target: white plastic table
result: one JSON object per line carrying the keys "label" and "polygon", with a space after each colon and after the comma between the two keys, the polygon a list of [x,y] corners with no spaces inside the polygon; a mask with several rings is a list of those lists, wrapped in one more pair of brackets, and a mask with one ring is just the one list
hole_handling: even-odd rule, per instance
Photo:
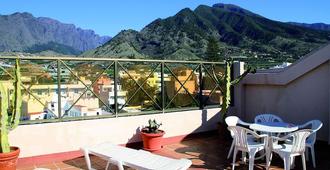
{"label": "white plastic table", "polygon": [[298,130],[298,126],[290,123],[280,122],[266,122],[262,123],[254,123],[249,126],[250,128],[256,131],[270,133],[285,133],[292,132]]}
{"label": "white plastic table", "polygon": [[[267,146],[265,146],[266,153],[255,159],[259,159],[265,156],[268,156],[268,160],[270,159],[271,147],[273,141],[272,140],[271,136],[275,133],[285,133],[292,132],[298,130],[298,126],[290,123],[280,122],[263,122],[259,123],[254,123],[249,126],[250,129],[261,132],[265,132],[269,135],[268,138]],[[268,162],[267,165],[268,167]]]}

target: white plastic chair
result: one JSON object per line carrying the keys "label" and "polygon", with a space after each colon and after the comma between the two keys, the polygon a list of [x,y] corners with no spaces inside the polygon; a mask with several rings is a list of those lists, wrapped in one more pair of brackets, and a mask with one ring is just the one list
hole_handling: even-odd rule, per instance
{"label": "white plastic chair", "polygon": [[[229,126],[234,126],[239,125],[248,126],[251,124],[246,122],[245,122],[240,119],[239,117],[235,116],[228,116],[225,120],[226,124]],[[232,135],[233,139],[229,152],[227,156],[227,158],[228,160],[233,150],[235,142],[234,141],[234,135],[231,131],[231,137]],[[254,139],[253,138],[253,136],[249,135],[248,136],[248,140]],[[245,156],[243,153],[243,160],[245,163]]]}
{"label": "white plastic chair", "polygon": [[[254,121],[256,122],[254,123],[260,123],[275,122],[283,122],[283,120],[279,117],[273,114],[261,114],[257,116],[256,116]],[[271,136],[275,135],[276,136],[280,134],[271,134]]]}
{"label": "white plastic chair", "polygon": [[264,143],[260,143],[256,142],[253,140],[248,140],[248,134],[250,134],[254,136],[256,138],[266,138],[269,136],[265,135],[259,135],[256,133],[246,128],[238,126],[229,126],[228,129],[229,130],[234,134],[234,143],[235,141],[234,147],[233,162],[232,166],[232,170],[234,170],[235,166],[236,156],[238,151],[245,152],[249,153],[249,170],[253,170],[255,154],[260,151],[265,149],[265,146],[267,146],[267,140],[263,140],[266,142]]}
{"label": "white plastic chair", "polygon": [[272,122],[283,122],[283,120],[279,117],[273,114],[261,114],[257,116],[256,116],[254,121],[256,122],[254,123]]}
{"label": "white plastic chair", "polygon": [[247,126],[251,125],[251,123],[249,123],[242,121],[239,117],[235,116],[228,116],[225,120],[225,121],[228,126],[236,126],[237,124]]}
{"label": "white plastic chair", "polygon": [[[271,150],[279,155],[284,161],[284,170],[290,170],[292,161],[293,161],[295,156],[297,156],[301,155],[303,167],[303,170],[306,170],[306,165],[304,151],[305,153],[306,141],[307,137],[311,134],[312,130],[308,129],[304,129],[289,134],[281,138],[275,137],[271,137],[274,139],[280,141],[286,141],[287,139],[291,139],[292,143],[289,143],[279,144],[275,141],[271,146]],[[267,157],[270,158],[270,160],[267,160],[267,167],[271,166],[270,165],[271,155]]]}
{"label": "white plastic chair", "polygon": [[307,137],[306,144],[306,159],[308,162],[309,158],[308,148],[310,148],[311,152],[312,160],[314,169],[315,167],[316,169],[315,155],[314,146],[316,139],[316,132],[322,127],[323,123],[319,120],[312,120],[302,125],[298,125],[299,129],[304,128],[311,128],[312,132],[308,138]]}

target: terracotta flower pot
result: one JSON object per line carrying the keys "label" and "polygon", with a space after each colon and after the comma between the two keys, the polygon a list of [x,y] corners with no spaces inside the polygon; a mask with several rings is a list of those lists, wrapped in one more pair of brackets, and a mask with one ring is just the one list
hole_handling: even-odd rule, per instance
{"label": "terracotta flower pot", "polygon": [[143,142],[143,149],[151,152],[159,150],[162,148],[162,142],[163,136],[165,133],[163,130],[159,130],[159,133],[146,133],[142,128],[141,134]]}
{"label": "terracotta flower pot", "polygon": [[17,147],[11,147],[11,152],[7,153],[0,153],[0,170],[16,170],[16,167],[18,158],[20,151],[21,150]]}

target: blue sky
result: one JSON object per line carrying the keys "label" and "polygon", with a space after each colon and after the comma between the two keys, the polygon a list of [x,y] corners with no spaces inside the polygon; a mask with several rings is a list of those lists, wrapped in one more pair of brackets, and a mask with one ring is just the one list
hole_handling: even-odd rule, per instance
{"label": "blue sky", "polygon": [[152,21],[158,18],[165,18],[174,15],[180,10],[186,7],[194,9],[201,4],[210,5],[221,2],[234,4],[271,19],[282,21],[291,21],[311,23],[319,22],[330,23],[330,0],[223,0],[219,1],[213,0],[88,0],[1,0],[0,3],[0,14],[4,15],[16,12],[29,12],[38,17],[43,16],[53,18],[65,23],[72,23],[79,27],[86,29],[92,29],[97,33],[101,35],[108,35],[113,36],[123,29],[132,29],[139,30]]}

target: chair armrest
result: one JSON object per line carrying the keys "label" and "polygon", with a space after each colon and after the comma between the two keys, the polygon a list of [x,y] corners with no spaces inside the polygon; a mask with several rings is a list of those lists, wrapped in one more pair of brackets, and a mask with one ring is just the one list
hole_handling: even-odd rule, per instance
{"label": "chair armrest", "polygon": [[285,136],[280,138],[280,137],[275,136],[271,136],[271,138],[276,140],[279,141],[285,141],[291,137],[293,137],[291,135],[287,135]]}
{"label": "chair armrest", "polygon": [[259,138],[267,138],[269,136],[266,134],[262,134],[257,136],[259,136]]}
{"label": "chair armrest", "polygon": [[309,122],[306,123],[302,124],[303,125],[298,125],[298,127],[299,129],[304,128],[312,124]]}
{"label": "chair armrest", "polygon": [[266,134],[262,134],[260,135],[255,132],[251,130],[248,130],[248,133],[252,135],[253,137],[258,138],[266,138],[269,136]]}
{"label": "chair armrest", "polygon": [[307,127],[305,126],[309,126],[305,124],[302,125],[298,125],[298,129],[301,129]]}
{"label": "chair armrest", "polygon": [[240,121],[239,119],[238,124],[245,126],[250,126],[251,124],[252,123],[248,123],[241,120]]}

